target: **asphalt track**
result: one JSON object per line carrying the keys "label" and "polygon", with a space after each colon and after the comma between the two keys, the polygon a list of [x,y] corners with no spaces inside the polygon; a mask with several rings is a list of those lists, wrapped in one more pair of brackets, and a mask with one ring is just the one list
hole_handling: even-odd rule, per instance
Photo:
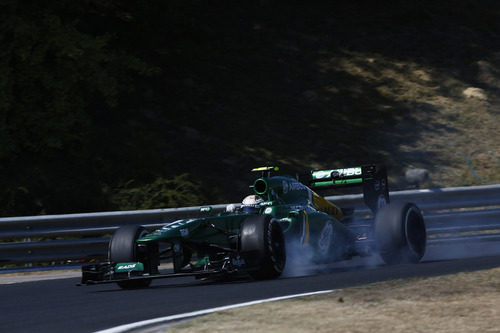
{"label": "asphalt track", "polygon": [[429,248],[422,263],[415,265],[403,265],[391,266],[381,265],[378,258],[366,258],[340,263],[320,274],[300,277],[287,277],[269,281],[237,281],[229,283],[209,283],[195,280],[191,278],[180,278],[154,281],[150,288],[138,290],[123,291],[114,285],[105,285],[76,287],[79,278],[71,278],[28,282],[0,285],[1,296],[0,305],[0,332],[91,332],[138,321],[260,299],[328,289],[337,289],[392,279],[433,276],[492,268],[500,266],[500,243],[483,243],[481,244],[463,244],[456,246],[442,246]]}

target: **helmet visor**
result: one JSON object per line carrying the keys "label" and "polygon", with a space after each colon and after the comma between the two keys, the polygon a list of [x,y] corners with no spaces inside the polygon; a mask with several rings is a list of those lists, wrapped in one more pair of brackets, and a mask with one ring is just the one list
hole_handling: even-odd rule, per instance
{"label": "helmet visor", "polygon": [[255,214],[259,213],[260,209],[260,207],[256,206],[243,206],[242,208],[242,212],[246,214]]}

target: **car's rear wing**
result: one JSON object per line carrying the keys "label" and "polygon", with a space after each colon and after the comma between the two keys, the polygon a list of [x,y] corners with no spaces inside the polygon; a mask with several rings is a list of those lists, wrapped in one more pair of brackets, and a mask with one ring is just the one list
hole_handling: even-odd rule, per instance
{"label": "car's rear wing", "polygon": [[357,167],[334,169],[316,170],[301,172],[296,175],[298,181],[314,190],[323,190],[342,187],[362,186],[363,190],[365,204],[375,213],[382,206],[389,202],[389,195],[387,181],[387,172],[385,166],[372,164]]}

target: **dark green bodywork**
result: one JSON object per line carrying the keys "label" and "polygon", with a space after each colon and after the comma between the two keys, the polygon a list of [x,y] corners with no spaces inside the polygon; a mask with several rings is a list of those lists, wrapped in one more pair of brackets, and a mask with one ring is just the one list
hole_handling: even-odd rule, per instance
{"label": "dark green bodywork", "polygon": [[[297,173],[295,177],[281,176],[271,176],[270,172],[279,170],[274,167],[263,167],[252,170],[262,172],[262,176],[253,183],[253,195],[257,196],[259,201],[243,207],[232,204],[227,206],[225,211],[216,213],[209,207],[201,207],[200,217],[180,220],[166,224],[161,228],[149,233],[141,226],[124,226],[117,230],[110,241],[110,258],[108,262],[82,266],[82,284],[111,283],[115,282],[125,289],[148,286],[152,279],[185,276],[194,276],[198,278],[225,278],[243,273],[257,279],[276,278],[282,273],[289,260],[299,259],[299,263],[324,264],[349,258],[356,255],[367,255],[374,251],[373,223],[356,224],[349,216],[354,209],[341,209],[317,194],[314,190],[350,186],[359,186],[363,188],[364,202],[375,214],[380,207],[389,202],[386,171],[383,166],[365,165],[360,167],[308,171]],[[173,263],[174,273],[161,274],[158,268],[162,260],[169,260]],[[123,262],[114,262],[113,257],[123,259]]]}

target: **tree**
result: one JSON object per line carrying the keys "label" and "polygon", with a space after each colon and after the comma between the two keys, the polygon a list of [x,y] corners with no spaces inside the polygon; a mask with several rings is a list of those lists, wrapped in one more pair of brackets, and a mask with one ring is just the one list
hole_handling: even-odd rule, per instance
{"label": "tree", "polygon": [[[138,58],[113,45],[114,33],[91,28],[93,19],[105,15],[114,6],[112,1],[91,1],[75,2],[70,0],[56,1],[5,0],[0,2],[0,82],[0,171],[3,175],[0,180],[0,203],[14,210],[9,213],[15,213],[15,207],[43,207],[42,189],[36,189],[36,184],[41,184],[44,179],[51,179],[51,165],[62,160],[83,159],[88,144],[95,113],[114,107],[120,94],[128,92],[131,86],[126,84],[134,75],[146,73],[152,69]],[[31,200],[31,204],[11,202],[16,201]],[[18,165],[29,165],[25,168]]]}

